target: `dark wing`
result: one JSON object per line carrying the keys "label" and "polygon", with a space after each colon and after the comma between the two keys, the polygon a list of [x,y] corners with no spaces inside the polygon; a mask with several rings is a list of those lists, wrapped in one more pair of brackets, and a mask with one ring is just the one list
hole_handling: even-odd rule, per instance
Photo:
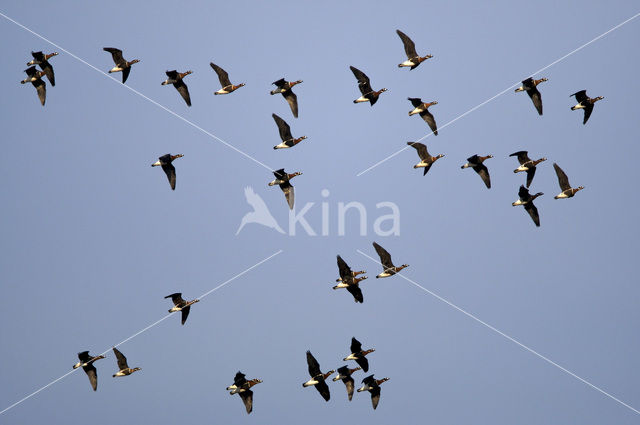
{"label": "dark wing", "polygon": [[176,173],[175,168],[172,163],[165,163],[161,165],[161,166],[167,176],[168,179],[170,183],[172,191],[173,190],[175,190],[176,184]]}
{"label": "dark wing", "polygon": [[376,409],[378,404],[379,404],[381,390],[379,386],[376,385],[373,389],[370,390],[371,395],[372,405],[374,410]]}
{"label": "dark wing", "polygon": [[436,136],[438,135],[437,128],[437,127],[434,116],[427,110],[424,111],[420,113],[420,115],[429,126],[430,128]]}
{"label": "dark wing", "polygon": [[[380,260],[382,264],[385,269],[387,268],[394,267],[390,254],[382,247],[375,242],[373,242],[373,245],[376,251],[380,258]],[[426,175],[426,171],[425,169],[425,173]]]}
{"label": "dark wing", "polygon": [[94,391],[98,390],[97,389],[97,371],[94,365],[93,364],[89,364],[89,365],[83,367],[83,369],[87,375],[89,379],[91,385]]}
{"label": "dark wing", "polygon": [[526,173],[527,173],[527,176],[526,187],[529,188],[532,182],[536,172],[536,167],[529,167]]}
{"label": "dark wing", "polygon": [[245,406],[246,410],[246,411],[249,415],[252,411],[253,395],[253,391],[248,389],[244,391],[239,393],[240,396]]}
{"label": "dark wing", "polygon": [[316,377],[321,374],[321,372],[319,364],[315,358],[310,351],[307,351],[306,354],[309,374],[312,378]]}
{"label": "dark wing", "polygon": [[289,89],[282,93],[283,97],[285,98],[288,103],[290,107],[294,117],[298,118],[298,108],[297,97],[295,93],[293,93],[291,89]]}
{"label": "dark wing", "polygon": [[586,94],[586,90],[582,90],[570,95],[575,97],[578,102],[582,102],[588,99],[588,97]]}
{"label": "dark wing", "polygon": [[517,151],[519,152],[515,152],[509,155],[511,157],[513,156],[517,156],[517,158],[520,164],[523,164],[531,160],[529,159],[528,155],[528,151]]}
{"label": "dark wing", "polygon": [[529,191],[522,185],[521,185],[519,189],[518,194],[519,198],[523,201],[527,201],[530,197]]}
{"label": "dark wing", "polygon": [[284,183],[279,185],[283,192],[290,209],[293,209],[294,203],[294,188],[288,181]]}
{"label": "dark wing", "polygon": [[115,65],[119,65],[124,62],[121,49],[106,47],[103,50],[111,53],[113,61],[114,61]]}
{"label": "dark wing", "polygon": [[354,390],[354,380],[353,378],[349,376],[350,377],[344,378],[342,380],[344,384],[345,384],[348,396],[348,400],[351,401],[353,396]]}
{"label": "dark wing", "polygon": [[281,88],[286,84],[286,80],[283,78],[282,78],[278,80],[272,83],[272,84],[277,86],[277,87]]}
{"label": "dark wing", "polygon": [[341,257],[339,254],[337,257],[337,264],[339,269],[339,273],[340,277],[344,279],[352,277],[352,272],[350,268],[347,264]]}
{"label": "dark wing", "polygon": [[34,52],[33,51],[31,52],[32,56],[36,61],[41,62],[45,60],[45,56],[42,51]]}
{"label": "dark wing", "polygon": [[164,297],[165,299],[167,298],[171,298],[175,306],[180,307],[186,304],[186,301],[181,297],[181,293],[174,293]]}
{"label": "dark wing", "polygon": [[531,89],[531,88],[535,88],[534,82],[532,77],[530,77],[522,81],[522,87],[527,91]]}
{"label": "dark wing", "polygon": [[348,285],[346,288],[349,293],[354,297],[355,302],[363,303],[363,295],[360,287],[356,284],[351,284],[353,285]]}
{"label": "dark wing", "polygon": [[368,372],[369,367],[369,363],[366,357],[364,355],[356,360],[356,363],[361,367],[362,367],[363,372]]}
{"label": "dark wing", "polygon": [[290,130],[290,126],[280,117],[274,113],[273,112],[272,116],[278,127],[281,140],[285,141],[289,140],[293,138]]}
{"label": "dark wing", "polygon": [[273,171],[273,173],[277,180],[278,179],[283,179],[286,175],[284,169],[285,168]]}
{"label": "dark wing", "polygon": [[362,94],[365,95],[373,91],[370,85],[370,81],[368,77],[363,72],[352,66],[349,67],[358,81],[359,88]]}
{"label": "dark wing", "polygon": [[593,110],[594,106],[593,104],[587,104],[584,109],[584,113],[583,126],[587,122]]}
{"label": "dark wing", "polygon": [[491,187],[490,176],[487,167],[483,164],[478,164],[480,165],[473,166],[474,171],[480,176],[488,189],[492,188]]}
{"label": "dark wing", "polygon": [[247,381],[245,377],[246,375],[239,371],[238,371],[235,376],[234,379],[234,385],[238,386],[236,387],[242,387],[245,383],[246,385]]}
{"label": "dark wing", "polygon": [[350,347],[351,353],[358,353],[362,351],[362,346],[360,342],[354,337],[352,337],[351,343]]}
{"label": "dark wing", "polygon": [[559,185],[562,191],[564,191],[571,188],[567,175],[564,172],[555,162],[553,165],[558,179]]}
{"label": "dark wing", "polygon": [[479,158],[477,154],[474,154],[474,155],[468,158],[467,159],[468,163],[473,165],[474,164],[479,164]]}
{"label": "dark wing", "polygon": [[540,227],[540,221],[538,211],[536,207],[533,203],[534,202],[530,202],[526,204],[525,205],[524,207],[526,211],[527,211],[534,222],[536,226]]}
{"label": "dark wing", "polygon": [[46,83],[40,79],[37,80],[32,82],[33,86],[36,88],[38,96],[40,101],[43,106],[45,105],[46,97]]}
{"label": "dark wing", "polygon": [[188,106],[191,106],[190,94],[189,93],[187,85],[181,80],[173,84],[173,85],[177,90],[185,101]]}
{"label": "dark wing", "polygon": [[124,84],[126,81],[130,73],[131,68],[129,67],[127,67],[123,69],[122,74],[122,83]]}
{"label": "dark wing", "polygon": [[89,354],[89,351],[85,351],[78,353],[78,358],[82,363],[89,361],[91,357]]}
{"label": "dark wing", "polygon": [[30,77],[33,77],[36,73],[37,71],[35,65],[30,67],[23,71]]}
{"label": "dark wing", "polygon": [[423,176],[425,176],[428,172],[432,166],[434,164],[430,164],[427,166],[423,167],[424,171],[423,172]]}
{"label": "dark wing", "polygon": [[55,77],[54,73],[53,68],[49,62],[45,60],[45,61],[40,64],[41,69],[45,72],[45,74],[50,82],[53,88],[54,85],[55,87]]}
{"label": "dark wing", "polygon": [[401,31],[400,30],[396,30],[397,33],[401,39],[404,45],[404,49],[408,59],[411,59],[417,56],[418,56],[415,47],[415,43],[405,34]]}
{"label": "dark wing", "polygon": [[211,62],[210,65],[211,66],[218,76],[221,86],[224,87],[231,85],[231,83],[229,79],[228,74],[225,70],[215,64]]}
{"label": "dark wing", "polygon": [[534,105],[540,116],[543,114],[543,109],[542,104],[541,95],[537,88],[535,86],[526,90]]}
{"label": "dark wing", "polygon": [[184,325],[188,317],[190,310],[190,306],[187,306],[181,310],[181,324]]}
{"label": "dark wing", "polygon": [[120,370],[127,369],[128,367],[127,360],[126,358],[117,348],[113,347],[113,351],[116,357],[118,366]]}
{"label": "dark wing", "polygon": [[418,107],[419,106],[423,103],[421,99],[422,98],[409,98],[411,97],[407,98],[412,104],[414,107]]}
{"label": "dark wing", "polygon": [[173,70],[171,71],[166,71],[166,74],[168,78],[172,80],[176,80],[178,78],[178,74],[177,70]]}
{"label": "dark wing", "polygon": [[426,145],[416,142],[407,142],[407,145],[414,147],[416,149],[421,160],[423,160],[429,157],[430,157]]}
{"label": "dark wing", "polygon": [[315,386],[316,389],[326,401],[330,401],[330,392],[329,388],[324,380],[325,379],[320,379],[320,383],[319,381]]}

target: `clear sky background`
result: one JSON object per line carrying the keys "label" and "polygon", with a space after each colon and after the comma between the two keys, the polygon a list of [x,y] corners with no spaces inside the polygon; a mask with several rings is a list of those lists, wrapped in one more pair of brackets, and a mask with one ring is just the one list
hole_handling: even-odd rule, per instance
{"label": "clear sky background", "polygon": [[[527,95],[511,90],[424,141],[432,154],[445,153],[426,176],[411,167],[419,160],[412,148],[357,178],[355,174],[429,133],[425,121],[409,115],[408,96],[439,101],[431,110],[441,126],[639,12],[637,1],[480,2],[153,2],[5,2],[0,11],[105,72],[114,65],[104,46],[122,48],[125,59],[139,58],[126,84],[273,168],[305,173],[294,180],[297,208],[315,202],[306,219],[319,231],[322,201],[329,205],[330,236],[284,235],[253,223],[234,235],[248,206],[243,189],[251,185],[285,229],[289,210],[280,189],[267,187],[272,173],[4,18],[0,18],[2,69],[0,108],[3,136],[0,224],[3,303],[0,324],[0,410],[71,370],[79,350],[99,354],[164,316],[172,304],[162,297],[175,291],[194,299],[281,249],[282,253],[195,304],[185,327],[175,315],[119,347],[131,364],[143,369],[129,377],[112,379],[117,369],[113,354],[98,362],[99,390],[94,394],[83,371],[76,372],[0,416],[0,423],[134,424],[145,423],[323,424],[330,423],[539,424],[640,423],[639,415],[400,278],[374,279],[381,268],[356,250],[375,256],[372,240],[388,248],[397,264],[408,263],[405,275],[639,410],[639,370],[638,203],[634,195],[640,124],[637,111],[639,18],[535,76],[550,78],[541,87],[545,116],[539,117]],[[324,371],[342,366],[352,335],[377,351],[370,355],[371,373],[392,379],[383,385],[380,406],[373,412],[368,394],[358,394],[348,403],[343,383],[330,383],[332,399],[326,404],[314,389],[300,387],[308,378],[305,351],[311,349]],[[531,191],[546,193],[536,201],[543,226],[536,228],[522,207],[511,207],[525,175],[512,173],[518,162],[507,156],[518,149],[549,160],[539,166]],[[60,52],[52,61],[57,78],[43,109],[32,86],[19,84],[31,51]],[[356,269],[367,269],[370,279],[362,283],[365,303],[356,305],[347,292],[330,290],[337,276],[336,253]],[[238,369],[265,382],[255,387],[254,412],[247,416],[239,398],[224,392]],[[385,212],[374,205],[393,201],[401,211],[400,236],[378,237],[372,233],[373,220]],[[349,213],[346,236],[337,236],[337,203],[359,201],[368,208],[368,235],[359,236],[356,213]],[[388,88],[374,107],[351,102],[360,95],[349,64],[367,73],[374,89]],[[272,80],[305,80],[296,88],[301,116],[295,120],[282,96],[269,96]],[[411,72],[396,65],[406,59],[396,28],[413,38],[419,53],[435,56]],[[194,105],[189,109],[173,87],[160,86],[168,69],[195,71],[185,79]],[[294,149],[273,151],[279,139],[272,112],[289,122],[294,135],[309,137]],[[474,153],[495,155],[487,162],[494,187],[487,191],[474,171],[459,168]],[[570,95],[584,88],[590,96],[604,96],[585,127]],[[177,191],[172,192],[162,171],[149,165],[164,153],[177,153]],[[559,188],[552,163],[563,167],[573,185],[586,187],[571,200],[553,200]],[[219,85],[210,60],[228,70],[232,81],[247,86],[228,96],[213,96]]]}

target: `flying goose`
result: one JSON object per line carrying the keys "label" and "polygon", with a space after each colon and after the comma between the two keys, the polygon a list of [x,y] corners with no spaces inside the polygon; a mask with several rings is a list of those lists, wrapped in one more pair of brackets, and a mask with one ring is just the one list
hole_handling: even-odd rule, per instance
{"label": "flying goose", "polygon": [[414,147],[416,149],[421,161],[412,168],[424,168],[423,175],[426,175],[435,161],[445,156],[442,153],[434,157],[430,155],[427,149],[426,145],[416,142],[407,142],[407,145]]}
{"label": "flying goose", "polygon": [[27,66],[38,65],[40,66],[41,70],[45,72],[45,73],[53,88],[55,85],[55,77],[52,65],[47,60],[59,54],[56,52],[44,55],[41,51],[37,52],[31,52],[34,59],[27,63]]}
{"label": "flying goose", "polygon": [[36,89],[39,99],[43,107],[45,105],[46,97],[46,83],[40,78],[45,75],[45,71],[38,71],[35,66],[32,66],[24,71],[28,76],[27,78],[21,81],[21,84],[25,84],[31,82]]}
{"label": "flying goose", "polygon": [[569,96],[574,96],[578,102],[575,106],[571,107],[571,110],[584,109],[584,113],[583,126],[587,122],[593,110],[594,104],[598,101],[603,99],[604,97],[600,96],[593,98],[589,98],[586,94],[586,90],[581,90]]}
{"label": "flying goose", "polygon": [[430,113],[428,109],[431,106],[439,103],[435,101],[428,103],[423,103],[420,98],[413,98],[409,97],[408,99],[415,108],[409,112],[409,116],[419,114],[432,130],[434,135],[437,136],[438,134],[437,127],[434,116]]}
{"label": "flying goose", "polygon": [[167,79],[160,85],[165,85],[172,84],[177,90],[185,101],[188,106],[191,107],[191,101],[190,96],[187,85],[184,83],[183,78],[193,73],[191,70],[187,71],[183,73],[179,73],[175,70],[170,71],[166,71]]}
{"label": "flying goose", "polygon": [[326,401],[330,401],[330,391],[325,381],[329,376],[336,371],[332,370],[326,373],[321,372],[319,364],[309,350],[306,353],[309,374],[312,378],[306,382],[302,384],[304,388],[310,386],[315,386],[316,389]]}
{"label": "flying goose", "polygon": [[548,159],[544,157],[534,161],[528,157],[528,151],[519,151],[513,153],[508,156],[517,156],[520,166],[513,171],[515,173],[526,171],[527,175],[526,183],[526,187],[529,188],[535,175],[536,171],[536,166],[540,163]]}
{"label": "flying goose", "polygon": [[362,94],[362,96],[357,99],[353,101],[353,103],[370,102],[370,105],[372,106],[377,102],[379,95],[387,90],[386,88],[382,88],[382,89],[378,91],[374,91],[371,87],[369,77],[357,68],[350,66],[351,70],[358,81],[358,86]]}
{"label": "flying goose", "polygon": [[230,390],[230,395],[237,394],[241,397],[247,413],[248,414],[252,413],[253,396],[253,392],[250,388],[264,381],[257,379],[247,380],[244,374],[238,371],[234,378],[234,384],[225,389]]}
{"label": "flying goose", "polygon": [[113,347],[113,351],[117,359],[117,363],[119,370],[113,377],[117,377],[126,376],[131,374],[142,369],[138,367],[134,368],[130,368],[127,363],[127,359],[117,348]]}
{"label": "flying goose", "polygon": [[540,225],[540,221],[538,211],[536,207],[533,202],[536,198],[543,195],[542,191],[534,195],[530,195],[528,189],[521,185],[518,193],[519,199],[511,204],[514,206],[523,205],[525,209],[528,213],[537,227],[541,226]]}
{"label": "flying goose", "polygon": [[241,83],[237,85],[234,85],[230,82],[228,74],[226,71],[212,62],[209,64],[218,76],[222,88],[214,93],[214,95],[220,95],[227,94],[231,93],[241,87],[245,86],[245,83]]}
{"label": "flying goose", "polygon": [[279,132],[282,142],[278,145],[274,146],[274,149],[281,149],[293,147],[301,141],[307,138],[305,135],[299,138],[293,138],[291,133],[290,126],[280,117],[273,112],[272,116],[278,127]]}
{"label": "flying goose", "polygon": [[132,65],[136,63],[140,62],[137,58],[131,61],[127,61],[123,58],[121,50],[116,48],[106,47],[102,49],[110,53],[111,53],[115,65],[112,69],[107,72],[111,73],[118,72],[122,72],[122,83],[125,83],[129,75]]}
{"label": "flying goose", "polygon": [[543,108],[542,104],[541,95],[537,88],[538,84],[549,80],[546,78],[535,80],[530,77],[522,81],[522,86],[514,90],[517,92],[526,91],[533,103],[539,115],[543,115]]}
{"label": "flying goose", "polygon": [[403,43],[405,52],[407,56],[408,60],[398,65],[399,68],[404,67],[410,67],[410,70],[412,70],[418,66],[424,61],[428,59],[434,57],[429,54],[425,56],[419,56],[416,51],[415,44],[409,37],[400,30],[396,30],[396,32],[401,39]]}
{"label": "flying goose", "polygon": [[361,367],[364,372],[368,372],[369,366],[368,360],[365,356],[375,351],[375,349],[362,350],[362,344],[354,337],[352,337],[350,348],[351,352],[348,356],[343,359],[342,361],[355,360],[357,364]]}
{"label": "flying goose", "polygon": [[348,400],[351,401],[353,396],[354,390],[354,379],[350,376],[356,371],[361,370],[361,367],[357,367],[351,369],[346,365],[337,369],[338,375],[332,379],[334,382],[340,380],[345,384],[348,396]]}
{"label": "flying goose", "polygon": [[353,296],[356,303],[363,303],[363,295],[359,285],[360,281],[367,279],[367,276],[357,277],[357,275],[365,273],[365,271],[353,272],[344,260],[338,254],[337,258],[337,262],[339,270],[340,278],[337,279],[338,284],[332,288],[336,290],[340,288],[346,288],[349,293]]}
{"label": "flying goose", "polygon": [[358,392],[367,391],[371,393],[372,404],[374,410],[376,409],[380,399],[380,394],[381,392],[380,385],[390,379],[386,377],[382,379],[378,380],[374,379],[374,375],[373,374],[362,379],[363,386],[357,390]]}
{"label": "flying goose", "polygon": [[488,189],[490,189],[491,185],[490,176],[487,167],[482,163],[487,159],[493,158],[492,155],[483,156],[479,156],[475,154],[467,159],[467,163],[461,166],[461,169],[472,168],[482,179]]}
{"label": "flying goose", "polygon": [[301,172],[297,172],[290,174],[285,173],[284,169],[280,169],[272,172],[276,178],[276,179],[267,184],[270,186],[279,185],[284,194],[290,209],[293,209],[294,203],[294,187],[290,183],[290,179],[291,179],[302,174]]}
{"label": "flying goose", "polygon": [[271,95],[281,93],[288,103],[295,118],[298,118],[298,107],[297,98],[296,94],[291,91],[292,87],[303,82],[302,80],[292,81],[294,82],[288,82],[283,78],[282,78],[272,83],[278,87],[270,92]]}
{"label": "flying goose", "polygon": [[171,298],[175,306],[168,310],[169,313],[180,311],[182,316],[181,319],[181,324],[184,325],[186,321],[190,311],[190,306],[195,303],[199,302],[199,299],[195,299],[187,302],[181,297],[182,293],[174,293],[164,297],[165,298]]}
{"label": "flying goose", "polygon": [[175,159],[185,156],[181,154],[173,155],[169,154],[165,154],[158,159],[155,163],[151,164],[152,167],[157,166],[161,166],[167,177],[170,183],[171,189],[175,191],[176,183],[176,173],[175,168],[172,163]]}
{"label": "flying goose", "polygon": [[97,389],[97,371],[93,363],[98,360],[106,358],[102,355],[96,356],[90,356],[88,351],[84,351],[77,354],[80,361],[74,365],[73,364],[73,369],[78,369],[76,368],[82,367],[84,371],[87,375],[89,379],[91,385],[94,391],[98,390]]}
{"label": "flying goose", "polygon": [[406,264],[399,266],[394,266],[391,259],[391,256],[385,249],[375,242],[372,243],[377,253],[380,258],[380,261],[383,267],[383,272],[376,276],[376,278],[383,278],[391,276],[399,272],[409,266]]}
{"label": "flying goose", "polygon": [[572,188],[570,184],[567,176],[561,168],[555,163],[553,165],[558,178],[558,182],[562,192],[554,197],[554,199],[560,199],[569,198],[573,197],[576,193],[584,188],[582,185],[576,188]]}

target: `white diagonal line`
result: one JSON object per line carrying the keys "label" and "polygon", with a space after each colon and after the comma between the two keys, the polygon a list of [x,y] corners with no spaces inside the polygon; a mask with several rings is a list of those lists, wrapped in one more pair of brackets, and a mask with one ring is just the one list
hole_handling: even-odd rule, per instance
{"label": "white diagonal line", "polygon": [[[621,27],[639,16],[640,16],[640,12],[639,12],[582,45],[547,65],[534,72],[530,75],[531,77],[547,69],[586,47],[605,36]],[[512,89],[522,83],[518,81],[492,97],[477,105],[438,128],[438,131],[449,126],[460,119],[471,113]],[[358,177],[394,157],[410,147],[407,145],[371,166],[360,172],[356,176]],[[415,141],[415,142],[419,142],[432,135],[433,133],[431,132],[426,135]]]}
{"label": "white diagonal line", "polygon": [[196,129],[208,136],[216,140],[240,154],[272,172],[273,169],[257,159],[241,150],[217,136],[201,127],[177,113],[152,99],[133,88],[120,82],[120,81],[84,60],[57,44],[6,15],[0,12],[0,16],[13,23],[48,43],[101,74],[117,83],[121,86],[131,91],[156,106],[162,109]]}
{"label": "white diagonal line", "polygon": [[[202,299],[238,278],[283,252],[283,250],[280,250],[232,277],[200,296],[199,299]],[[68,372],[14,403],[0,411],[0,415],[17,406],[32,397],[78,370],[78,369],[74,369]],[[157,325],[171,316],[171,314],[168,314],[163,317],[116,344],[111,347],[117,347],[127,342]],[[105,355],[112,350],[108,349],[99,355]]]}
{"label": "white diagonal line", "polygon": [[[427,289],[401,273],[397,273],[397,275],[441,301],[479,323],[491,330],[552,365],[592,388],[636,413],[640,415],[640,411],[619,399],[597,386],[584,379],[548,358],[491,325],[485,322],[474,315],[459,307],[446,299]],[[378,260],[366,254],[358,249],[357,252],[378,264],[382,265]]]}

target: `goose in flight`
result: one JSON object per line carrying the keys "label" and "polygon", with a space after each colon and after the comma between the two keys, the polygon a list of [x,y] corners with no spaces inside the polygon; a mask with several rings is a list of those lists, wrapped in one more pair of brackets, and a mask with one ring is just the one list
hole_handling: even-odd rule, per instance
{"label": "goose in flight", "polygon": [[415,44],[406,34],[399,30],[396,30],[396,32],[402,41],[404,46],[404,49],[408,59],[402,63],[398,65],[399,68],[404,67],[410,67],[410,70],[412,70],[419,66],[422,62],[428,59],[434,57],[429,54],[425,56],[419,56],[416,51]]}
{"label": "goose in flight", "polygon": [[166,71],[167,79],[160,85],[167,85],[172,84],[176,89],[190,108],[191,104],[190,96],[187,85],[184,83],[183,78],[193,73],[190,70],[183,73],[180,73],[175,70],[170,71]]}
{"label": "goose in flight", "polygon": [[217,75],[222,88],[214,93],[214,95],[219,95],[228,94],[233,92],[241,87],[245,86],[245,83],[241,83],[237,85],[234,85],[230,82],[228,74],[226,71],[212,62],[211,61],[210,65]]}
{"label": "goose in flight", "polygon": [[488,189],[492,188],[488,168],[484,165],[484,161],[494,157],[491,155],[483,156],[479,156],[475,153],[474,155],[466,159],[468,162],[461,166],[461,169],[472,168],[481,178],[485,184]]}
{"label": "goose in flight", "polygon": [[296,94],[291,91],[292,87],[303,82],[302,80],[299,80],[291,82],[286,81],[284,78],[282,78],[272,83],[278,87],[270,92],[271,95],[281,93],[289,105],[294,117],[298,119],[298,107],[297,98]]}
{"label": "goose in flight", "polygon": [[174,155],[166,154],[158,158],[160,159],[151,165],[152,167],[157,166],[161,166],[167,177],[169,181],[172,190],[175,190],[176,184],[176,172],[175,168],[172,163],[176,159],[183,157],[184,155],[180,154]]}
{"label": "goose in flight", "polygon": [[522,81],[522,85],[514,91],[517,92],[526,91],[533,103],[539,115],[543,115],[543,108],[542,104],[541,95],[537,88],[537,85],[548,80],[547,78],[544,78],[536,80],[530,77]]}
{"label": "goose in flight", "polygon": [[125,60],[122,55],[122,51],[119,49],[110,47],[106,47],[102,49],[110,53],[115,64],[115,65],[112,69],[107,72],[111,73],[118,72],[122,72],[122,83],[125,83],[129,75],[132,65],[136,63],[141,62],[137,59],[130,61]]}
{"label": "goose in flight", "polygon": [[47,78],[53,88],[55,85],[55,76],[52,65],[47,60],[59,54],[55,52],[49,54],[45,54],[41,51],[37,52],[32,51],[31,54],[34,59],[27,63],[27,66],[39,65],[42,71],[44,71]]}
{"label": "goose in flight", "polygon": [[575,106],[571,107],[571,110],[584,109],[584,113],[583,126],[587,122],[589,118],[592,113],[595,103],[600,100],[605,98],[601,96],[594,98],[589,98],[586,94],[586,90],[581,90],[569,96],[574,96],[578,102]]}
{"label": "goose in flight", "polygon": [[369,77],[365,73],[354,67],[350,65],[350,68],[356,78],[358,82],[358,86],[361,92],[362,96],[357,99],[352,102],[354,103],[369,102],[372,107],[377,101],[381,93],[382,93],[388,90],[385,87],[378,91],[374,91],[371,87]]}
{"label": "goose in flight", "polygon": [[326,373],[321,372],[319,364],[310,351],[307,351],[306,354],[309,374],[312,378],[303,384],[303,388],[304,387],[314,386],[316,389],[326,401],[330,401],[330,391],[325,381],[329,376],[336,371],[332,370]]}
{"label": "goose in flight", "polygon": [[576,193],[584,188],[582,185],[576,188],[572,188],[570,184],[567,176],[561,168],[555,163],[553,165],[557,176],[559,185],[562,191],[553,198],[556,199],[562,199],[569,198],[573,197]]}
{"label": "goose in flight", "polygon": [[168,310],[169,313],[180,311],[182,316],[181,319],[181,324],[184,325],[186,321],[190,311],[190,306],[195,303],[199,302],[199,299],[195,299],[188,302],[181,297],[182,293],[174,293],[164,297],[166,299],[171,298],[175,306]]}
{"label": "goose in flight", "polygon": [[426,145],[416,142],[407,142],[407,145],[411,146],[415,148],[421,160],[418,164],[414,165],[414,169],[417,168],[424,168],[423,176],[427,174],[431,167],[436,161],[444,156],[444,154],[440,154],[434,157],[430,155],[427,149]]}
{"label": "goose in flight", "polygon": [[77,354],[80,361],[74,365],[73,364],[73,369],[78,369],[76,368],[82,367],[84,371],[87,375],[89,379],[92,388],[95,392],[97,389],[97,371],[93,363],[99,359],[103,359],[106,357],[102,355],[96,356],[90,356],[88,351],[84,351]]}

